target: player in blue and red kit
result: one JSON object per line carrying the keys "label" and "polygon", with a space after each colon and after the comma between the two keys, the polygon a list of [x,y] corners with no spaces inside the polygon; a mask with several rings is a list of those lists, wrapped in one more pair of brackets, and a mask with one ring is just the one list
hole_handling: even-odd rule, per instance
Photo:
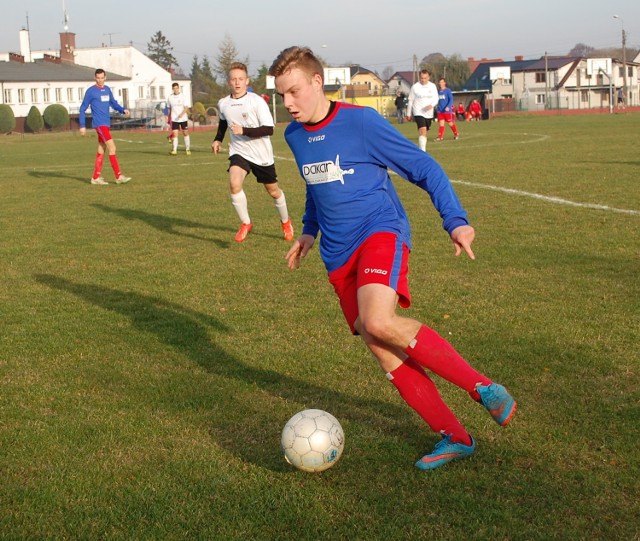
{"label": "player in blue and red kit", "polygon": [[402,397],[442,438],[432,453],[425,455],[415,465],[421,469],[434,469],[452,460],[469,456],[475,451],[475,442],[441,398],[425,368],[456,384],[485,406],[499,425],[506,426],[515,411],[516,403],[505,389],[474,369],[438,334],[420,322],[397,314],[395,305],[410,306],[410,296],[407,277],[411,239],[408,219],[389,176],[389,168],[429,193],[459,256],[464,251],[471,259],[475,258],[471,246],[475,234],[445,172],[431,157],[405,138],[373,109],[328,101],[324,93],[323,67],[309,48],[291,47],[281,52],[269,70],[287,109],[295,121],[286,128],[285,135],[307,187],[302,233],[285,256],[291,269],[298,268],[320,234],[320,253],[350,329],[361,337]]}
{"label": "player in blue and red kit", "polygon": [[437,116],[439,124],[437,141],[442,141],[445,128],[445,122],[450,126],[453,132],[455,141],[459,138],[458,130],[455,124],[454,109],[454,100],[452,91],[446,86],[446,79],[442,78],[439,81],[439,88],[438,93],[439,99]]}
{"label": "player in blue and red kit", "polygon": [[108,183],[101,175],[104,159],[105,149],[108,153],[110,162],[114,172],[117,185],[128,182],[132,179],[122,174],[116,155],[116,147],[110,132],[110,107],[128,117],[129,111],[121,106],[115,99],[110,88],[105,84],[106,74],[103,69],[97,69],[94,74],[96,85],[89,88],[86,92],[80,108],[79,117],[80,134],[85,137],[86,131],[86,110],[91,106],[92,126],[98,135],[98,147],[93,174],[90,183],[98,185],[107,185]]}

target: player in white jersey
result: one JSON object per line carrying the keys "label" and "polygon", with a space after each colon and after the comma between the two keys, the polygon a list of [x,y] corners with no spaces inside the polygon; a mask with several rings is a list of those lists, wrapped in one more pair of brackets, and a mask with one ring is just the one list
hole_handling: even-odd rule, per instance
{"label": "player in white jersey", "polygon": [[270,136],[274,133],[274,122],[265,100],[260,96],[248,91],[249,79],[246,65],[235,61],[229,68],[228,83],[232,93],[218,101],[220,120],[218,130],[212,145],[212,151],[218,154],[226,132],[230,128],[229,159],[230,165],[228,170],[232,203],[242,223],[235,238],[236,242],[243,242],[253,227],[249,214],[246,195],[243,189],[243,181],[251,171],[256,177],[258,182],[263,184],[266,190],[272,198],[279,215],[285,240],[293,240],[294,235],[293,228],[288,212],[285,195],[278,185]]}
{"label": "player in white jersey", "polygon": [[426,151],[427,139],[427,134],[434,117],[435,108],[438,104],[439,100],[437,87],[434,83],[430,81],[430,72],[424,68],[419,75],[419,82],[417,82],[411,87],[408,102],[407,112],[409,121],[412,115],[418,127],[419,138],[418,139],[421,150]]}
{"label": "player in white jersey", "polygon": [[191,155],[190,146],[190,137],[188,129],[188,115],[185,97],[180,91],[180,85],[175,81],[172,85],[173,94],[169,95],[167,101],[169,109],[168,119],[171,126],[172,132],[170,138],[172,145],[171,155],[177,155],[178,139],[179,130],[182,132],[187,155]]}

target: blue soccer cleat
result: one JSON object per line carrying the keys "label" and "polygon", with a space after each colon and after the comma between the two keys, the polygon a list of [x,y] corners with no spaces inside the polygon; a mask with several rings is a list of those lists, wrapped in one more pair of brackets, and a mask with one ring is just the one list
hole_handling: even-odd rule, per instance
{"label": "blue soccer cleat", "polygon": [[426,455],[416,462],[415,466],[422,470],[430,470],[435,469],[453,460],[465,458],[470,456],[475,452],[476,446],[475,440],[471,437],[471,444],[467,445],[451,442],[451,435],[445,435],[440,442],[436,444],[434,451],[430,454]]}
{"label": "blue soccer cleat", "polygon": [[501,426],[505,426],[508,424],[516,410],[517,404],[515,401],[502,385],[494,383],[487,386],[477,385],[476,390],[480,396],[480,401],[489,412],[495,421]]}

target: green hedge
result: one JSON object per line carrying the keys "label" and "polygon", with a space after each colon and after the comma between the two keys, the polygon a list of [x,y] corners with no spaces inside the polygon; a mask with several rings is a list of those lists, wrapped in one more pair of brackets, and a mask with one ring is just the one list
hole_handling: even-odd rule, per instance
{"label": "green hedge", "polygon": [[34,133],[40,132],[44,126],[44,120],[39,110],[36,106],[32,106],[29,111],[26,120],[26,128],[30,131]]}
{"label": "green hedge", "polygon": [[5,104],[0,104],[0,133],[6,134],[11,132],[15,129],[16,125],[16,121],[15,116],[12,109],[9,105]]}
{"label": "green hedge", "polygon": [[43,114],[45,124],[49,128],[53,130],[67,126],[69,122],[69,114],[67,110],[63,105],[57,104],[52,104],[47,106]]}

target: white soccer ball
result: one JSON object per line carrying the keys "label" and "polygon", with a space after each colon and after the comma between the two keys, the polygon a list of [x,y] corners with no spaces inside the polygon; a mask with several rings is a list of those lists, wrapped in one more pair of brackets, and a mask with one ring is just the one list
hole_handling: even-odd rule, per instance
{"label": "white soccer ball", "polygon": [[311,472],[318,472],[328,469],[336,463],[343,452],[345,439],[343,430],[337,419],[332,415],[322,410],[316,409],[308,409],[295,414],[285,425],[282,432],[281,445],[286,461],[300,470]]}

